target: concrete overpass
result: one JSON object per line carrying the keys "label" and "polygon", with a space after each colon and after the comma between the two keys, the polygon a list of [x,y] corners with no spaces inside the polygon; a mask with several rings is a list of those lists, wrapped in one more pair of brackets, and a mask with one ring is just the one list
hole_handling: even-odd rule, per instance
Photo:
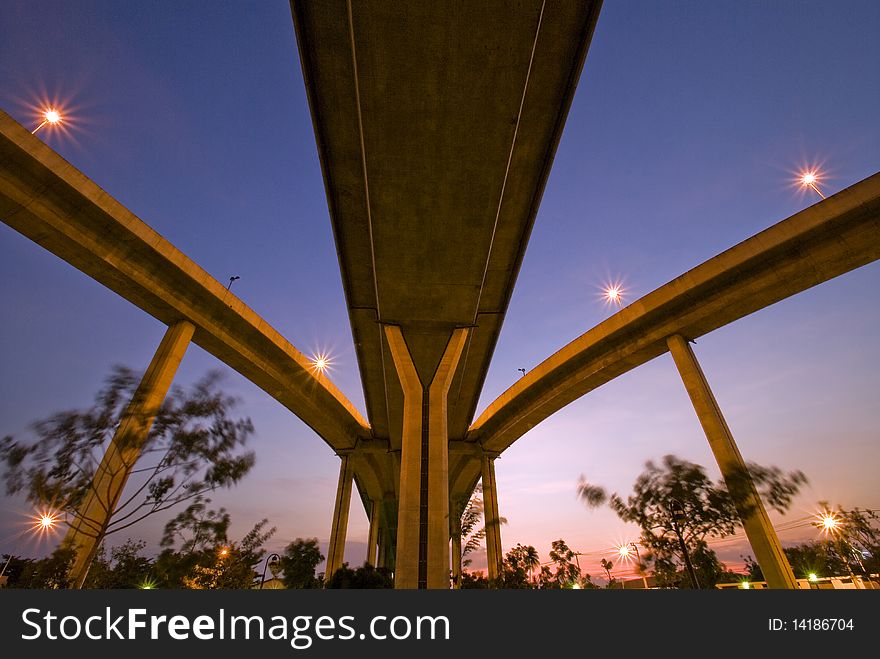
{"label": "concrete overpass", "polygon": [[[144,433],[149,426],[150,410],[161,400],[190,339],[258,385],[311,426],[342,459],[328,560],[328,573],[342,565],[350,495],[355,486],[371,521],[368,560],[394,568],[398,587],[448,587],[450,563],[456,568],[458,512],[479,478],[483,478],[490,574],[498,573],[501,549],[493,459],[534,425],[576,398],[670,349],[725,475],[743,462],[687,340],[880,257],[880,175],[876,175],[743,242],[639,300],[560,350],[510,388],[473,422],[478,399],[597,18],[599,3],[505,2],[462,4],[453,12],[440,3],[358,5],[345,2],[293,2],[291,6],[367,406],[368,423],[324,376],[297,350],[230,292],[6,114],[0,114],[0,216],[6,223],[170,326],[127,416],[128,433]],[[760,513],[745,520],[750,541],[771,585],[788,588],[794,582],[768,520]],[[95,478],[120,494],[137,452],[110,449]],[[78,566],[83,577],[100,531],[100,515],[86,510],[71,539],[83,547]]]}
{"label": "concrete overpass", "polygon": [[383,512],[378,520],[383,555],[397,547],[396,579],[403,587],[446,586],[449,571],[448,444],[463,441],[473,416],[598,15],[600,2],[525,2],[433,3],[354,3],[293,1],[291,5],[367,408],[374,436],[388,442],[390,453],[376,454],[353,470],[362,482],[380,483]]}

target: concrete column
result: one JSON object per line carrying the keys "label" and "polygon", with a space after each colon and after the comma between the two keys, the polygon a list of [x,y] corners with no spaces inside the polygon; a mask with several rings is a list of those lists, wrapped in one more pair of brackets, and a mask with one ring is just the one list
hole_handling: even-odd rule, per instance
{"label": "concrete column", "polygon": [[393,573],[396,568],[397,521],[398,517],[397,500],[392,497],[387,497],[381,502],[380,513],[380,523],[378,537],[378,566],[388,569]]}
{"label": "concrete column", "polygon": [[452,588],[457,589],[461,588],[462,562],[461,525],[461,516],[453,514],[450,527],[452,551],[451,559],[452,563]]}
{"label": "concrete column", "polygon": [[422,436],[422,418],[423,388],[399,327],[386,325],[385,331],[404,396],[404,403],[400,471],[396,556],[395,563],[395,587],[405,589],[419,588],[420,525]]}
{"label": "concrete column", "polygon": [[466,342],[468,329],[455,329],[429,387],[429,445],[427,501],[428,505],[427,588],[438,589],[450,589],[450,550],[449,487],[448,448],[449,444],[448,423],[448,392]]}
{"label": "concrete column", "polygon": [[72,587],[81,588],[93,560],[103,539],[132,469],[138,459],[156,415],[164,400],[176,372],[195,331],[195,326],[186,321],[181,321],[169,327],[122,417],[112,440],[93,476],[92,486],[77,511],[76,516],[64,539],[64,544],[76,549],[76,554],[70,575]]}
{"label": "concrete column", "polygon": [[325,582],[330,580],[335,572],[342,567],[344,560],[344,553],[352,488],[353,474],[353,467],[351,459],[348,455],[342,454],[335,504],[325,574]]}
{"label": "concrete column", "polygon": [[484,453],[481,460],[484,518],[488,568],[488,577],[491,582],[500,577],[502,564],[501,529],[494,464],[495,456]]}
{"label": "concrete column", "polygon": [[744,504],[740,504],[740,517],[756,559],[770,588],[797,589],[797,583],[758,493],[750,477],[744,485],[741,477],[748,474],[747,468],[703,372],[688,342],[678,334],[667,338],[667,344],[674,360],[729,490],[733,491],[746,487],[748,491],[740,493],[744,498]]}
{"label": "concrete column", "polygon": [[379,531],[381,520],[381,501],[372,501],[371,505],[369,532],[367,546],[366,562],[375,567],[378,567],[377,559]]}
{"label": "concrete column", "polygon": [[431,382],[427,386],[421,382],[400,328],[396,326],[385,326],[385,332],[404,395],[404,410],[401,452],[395,588],[449,588],[449,528],[447,395],[466,341],[468,330],[463,328],[454,330]]}

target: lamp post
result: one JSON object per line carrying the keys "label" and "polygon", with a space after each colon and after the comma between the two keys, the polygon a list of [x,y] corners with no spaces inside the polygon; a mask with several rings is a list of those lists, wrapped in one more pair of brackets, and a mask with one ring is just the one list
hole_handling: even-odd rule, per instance
{"label": "lamp post", "polygon": [[686,517],[684,508],[680,501],[671,497],[670,509],[673,529],[677,537],[679,544],[692,585],[695,590],[700,588],[694,568],[691,562],[687,548],[681,531],[680,522],[685,521]]}
{"label": "lamp post", "polygon": [[260,589],[263,589],[263,587],[265,580],[266,569],[268,568],[270,564],[274,566],[280,561],[280,555],[276,553],[272,553],[267,557],[262,574],[260,585]]}
{"label": "lamp post", "polygon": [[806,171],[800,176],[800,185],[805,188],[808,187],[814,191],[824,200],[826,197],[817,186],[820,176],[818,172],[814,171]]}
{"label": "lamp post", "polygon": [[865,578],[870,582],[870,578],[861,559],[861,553],[849,539],[845,521],[841,520],[834,512],[825,510],[818,515],[818,522],[813,522],[824,534],[833,538],[832,544],[843,561],[852,579],[853,585],[858,588],[855,574],[850,563],[851,559],[855,557]]}
{"label": "lamp post", "polygon": [[53,126],[60,125],[63,119],[60,113],[56,108],[47,108],[41,115],[43,119],[41,123],[32,131],[33,135],[46,125]]}
{"label": "lamp post", "polygon": [[648,589],[648,585],[646,577],[643,571],[637,544],[634,542],[630,542],[617,549],[620,555],[625,558],[629,557],[630,547],[634,552],[636,557],[638,574],[642,577],[643,585],[644,589]]}

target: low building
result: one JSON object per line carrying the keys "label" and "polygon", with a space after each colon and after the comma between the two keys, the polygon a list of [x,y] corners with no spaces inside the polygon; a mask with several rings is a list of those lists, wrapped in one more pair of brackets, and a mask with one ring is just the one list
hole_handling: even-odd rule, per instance
{"label": "low building", "polygon": [[[871,575],[870,579],[860,576],[847,576],[817,577],[809,579],[797,579],[798,589],[810,590],[815,589],[880,589],[880,575]],[[741,581],[716,584],[717,589],[749,589],[754,590],[767,589],[766,581],[752,581],[745,580]]]}

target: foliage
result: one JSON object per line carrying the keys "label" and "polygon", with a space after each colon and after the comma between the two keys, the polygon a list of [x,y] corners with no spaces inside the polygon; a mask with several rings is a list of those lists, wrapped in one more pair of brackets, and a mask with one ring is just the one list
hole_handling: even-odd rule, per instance
{"label": "foliage", "polygon": [[551,549],[549,556],[555,569],[552,573],[547,565],[542,569],[539,580],[541,588],[568,588],[581,581],[581,572],[579,567],[571,560],[575,558],[575,552],[568,547],[564,540],[560,539],[551,543]]}
{"label": "foliage", "polygon": [[[229,487],[245,476],[254,464],[253,452],[240,452],[254,429],[249,419],[232,419],[229,415],[237,400],[218,391],[219,373],[211,372],[186,392],[175,386],[160,407],[145,441],[141,445],[136,437],[113,437],[136,391],[140,378],[128,368],[117,366],[113,370],[89,409],[59,412],[33,424],[36,440],[30,443],[16,442],[9,435],[0,440],[0,462],[5,468],[4,478],[8,495],[22,492],[32,504],[65,512],[71,525],[81,513],[77,508],[90,493],[104,501],[107,493],[94,491],[93,478],[96,468],[113,440],[121,451],[141,449],[132,470],[128,498],[119,501],[105,530],[95,532],[98,538],[122,530],[153,514],[170,508],[220,487]],[[85,520],[90,529],[101,525],[94,520]]]}
{"label": "foliage", "polygon": [[518,543],[515,547],[511,548],[505,556],[502,562],[502,569],[497,584],[492,584],[498,587],[508,589],[519,589],[532,588],[531,577],[532,571],[540,565],[540,560],[536,549],[532,546],[525,546]]}
{"label": "foliage", "polygon": [[7,587],[13,588],[36,589],[56,589],[65,588],[67,584],[67,574],[75,556],[72,549],[60,547],[47,557],[39,560],[14,558],[4,575],[9,577]]}
{"label": "foliage", "polygon": [[146,583],[150,581],[153,565],[151,560],[140,555],[146,546],[146,542],[129,539],[122,545],[111,549],[109,560],[104,545],[102,545],[97,556],[93,562],[84,584],[84,588],[105,589],[124,589],[141,588]]}
{"label": "foliage", "polygon": [[[784,552],[797,578],[803,579],[812,574],[823,577],[853,574],[867,575],[880,573],[880,516],[877,511],[857,508],[846,510],[839,506],[833,511],[826,502],[819,502],[824,514],[831,516],[838,521],[833,531],[826,532],[821,539],[783,548]],[[765,579],[760,567],[751,556],[745,558],[750,580],[759,581]],[[822,523],[818,521],[814,524],[821,529]]]}
{"label": "foliage", "polygon": [[390,571],[385,568],[376,568],[365,561],[364,565],[354,570],[344,563],[342,567],[336,571],[327,583],[327,589],[389,589],[394,588],[394,582]]}
{"label": "foliage", "polygon": [[[253,587],[254,582],[261,576],[256,569],[266,551],[261,547],[277,530],[273,527],[267,530],[268,519],[260,520],[239,542],[230,542],[227,536],[231,518],[225,509],[213,510],[206,508],[210,500],[199,497],[184,510],[166,524],[161,544],[165,548],[156,561],[155,568],[158,584],[166,588],[209,589],[245,589]],[[181,544],[179,552],[172,549],[178,540]]]}
{"label": "foliage", "polygon": [[289,544],[288,544],[280,558],[280,566],[283,571],[283,582],[286,588],[313,589],[322,587],[322,581],[317,577],[315,572],[317,567],[325,557],[321,554],[317,538],[304,539],[298,538]]}
{"label": "foliage", "polygon": [[[472,561],[467,556],[479,550],[486,535],[486,525],[480,526],[480,522],[484,519],[484,505],[482,497],[482,483],[478,483],[463,510],[460,521],[460,528],[462,547],[462,567],[468,567]],[[502,524],[508,523],[506,518],[500,517],[497,523]]]}
{"label": "foliage", "polygon": [[462,566],[467,566],[471,564],[471,559],[465,558],[470,554],[478,550],[485,535],[485,526],[480,528],[479,524],[483,517],[482,483],[478,483],[473,493],[469,499],[462,513],[460,527],[462,546]]}
{"label": "foliage", "polygon": [[850,571],[860,574],[880,574],[880,512],[875,510],[855,508],[851,510],[846,510],[839,506],[835,511],[830,511],[827,502],[819,502],[823,509],[832,512],[838,523],[830,538],[831,543],[841,560],[848,566]]}
{"label": "foliage", "polygon": [[483,572],[472,572],[462,569],[460,587],[462,589],[486,589],[490,588],[489,580]]}
{"label": "foliage", "polygon": [[686,587],[680,573],[685,560],[684,546],[697,574],[699,585],[704,588],[712,587],[724,573],[724,568],[706,542],[708,538],[719,538],[733,534],[741,524],[740,514],[751,514],[755,505],[750,482],[765,503],[782,513],[786,510],[806,479],[802,472],[796,471],[785,474],[775,467],[765,467],[750,463],[745,473],[735,473],[726,481],[712,482],[701,466],[668,454],[659,467],[650,460],[633,486],[633,494],[625,499],[616,493],[608,497],[603,488],[586,482],[582,477],[578,487],[579,498],[587,505],[594,508],[606,501],[622,520],[635,523],[641,528],[641,544],[649,550],[642,560],[652,567],[660,585]]}

